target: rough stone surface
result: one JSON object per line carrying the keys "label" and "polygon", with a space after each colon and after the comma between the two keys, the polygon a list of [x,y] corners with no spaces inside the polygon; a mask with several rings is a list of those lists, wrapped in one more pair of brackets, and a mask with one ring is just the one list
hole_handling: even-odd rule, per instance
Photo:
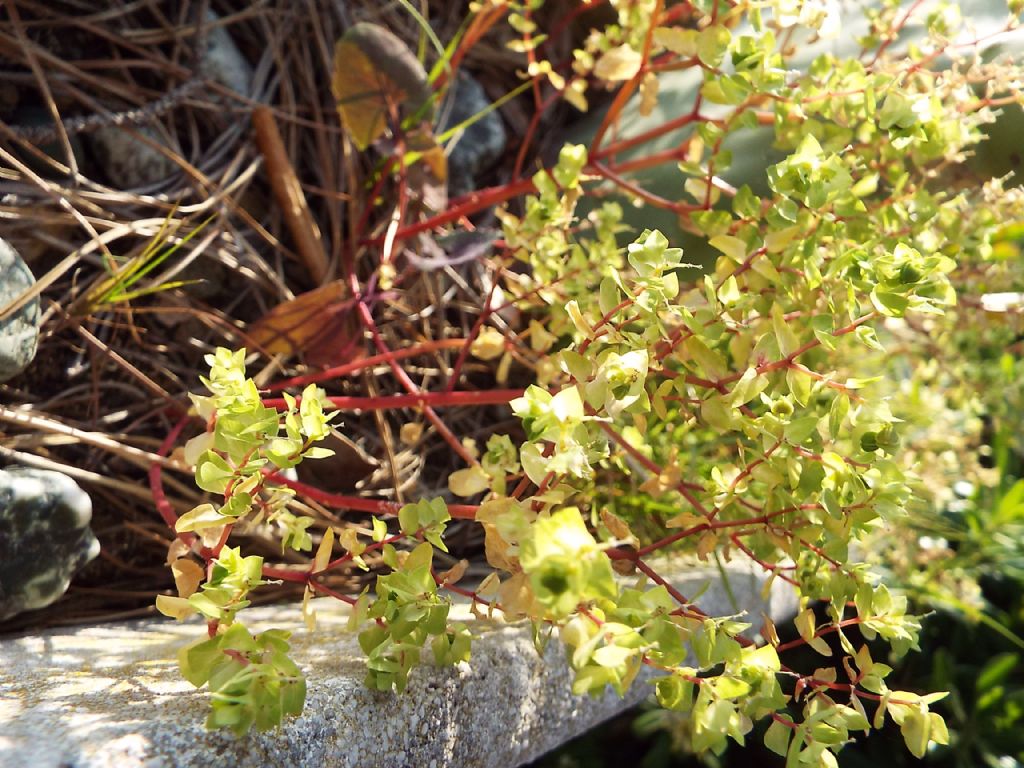
{"label": "rough stone surface", "polygon": [[[112,186],[120,190],[133,190],[155,186],[180,171],[180,166],[169,157],[138,136],[160,145],[167,145],[166,137],[152,125],[107,125],[99,127],[85,136],[96,163]],[[253,69],[235,43],[228,29],[215,12],[208,10],[206,16],[208,26],[201,54],[201,69],[204,76],[244,96],[248,96],[252,91]]]}
{"label": "rough stone surface", "polygon": [[[511,768],[534,759],[642,699],[651,689],[638,681],[624,701],[611,692],[596,700],[570,694],[571,676],[556,638],[541,658],[535,651],[528,626],[470,620],[476,637],[471,661],[450,669],[418,668],[412,675],[407,693],[400,696],[367,690],[362,684],[364,660],[354,636],[345,629],[345,607],[322,600],[315,633],[297,629],[292,639],[295,657],[307,674],[309,690],[305,713],[275,734],[253,734],[238,740],[226,732],[205,733],[206,696],[179,677],[175,660],[176,650],[204,632],[201,624],[157,620],[52,631],[0,641],[0,765],[89,768],[292,766],[389,768],[463,766]],[[716,571],[702,568],[672,580],[685,593],[695,594],[707,581],[712,584],[697,603],[708,612],[726,614],[747,610],[757,623],[762,610],[779,620],[796,610],[792,594],[778,584],[765,602],[760,596],[763,578],[752,570],[730,569],[729,585],[735,605]],[[300,608],[293,605],[248,610],[250,627],[260,630],[273,626],[301,628]],[[456,605],[455,616],[469,621],[469,611]]]}
{"label": "rough stone surface", "polygon": [[[485,170],[504,152],[507,141],[507,133],[503,122],[497,111],[492,111],[466,128],[448,155],[449,195],[455,197],[472,192],[476,187],[475,178]],[[464,72],[460,72],[450,93],[442,105],[440,113],[442,120],[438,133],[458,125],[490,106],[490,102],[479,82]]]}
{"label": "rough stone surface", "polygon": [[179,170],[179,166],[157,149],[133,134],[137,134],[157,144],[165,143],[163,138],[149,126],[131,126],[105,125],[89,133],[86,138],[95,158],[96,163],[113,187],[120,190],[132,190],[153,186],[163,181]]}
{"label": "rough stone surface", "polygon": [[57,600],[66,590],[75,571],[98,555],[100,546],[89,527],[91,516],[91,499],[72,479],[58,472],[28,468],[0,469],[0,621],[23,611],[41,608]]}
{"label": "rough stone surface", "polygon": [[[35,357],[38,341],[40,317],[39,298],[35,297],[16,312],[0,322],[0,382],[8,380],[23,371]],[[0,238],[0,308],[15,299],[35,284],[34,276],[17,252],[4,240]]]}
{"label": "rough stone surface", "polygon": [[[202,70],[205,75],[244,96],[250,94],[252,88],[253,68],[242,54],[225,26],[219,25],[210,28],[207,34],[202,59]],[[221,18],[213,11],[208,9],[206,13],[206,22],[216,24]]]}

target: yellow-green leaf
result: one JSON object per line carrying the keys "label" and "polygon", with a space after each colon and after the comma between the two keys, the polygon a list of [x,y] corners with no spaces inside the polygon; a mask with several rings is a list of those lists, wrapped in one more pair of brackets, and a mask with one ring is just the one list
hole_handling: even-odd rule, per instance
{"label": "yellow-green leaf", "polygon": [[326,567],[330,560],[333,549],[334,537],[335,539],[333,528],[327,528],[319,545],[314,559],[312,571],[316,573],[323,571]]}
{"label": "yellow-green leaf", "polygon": [[456,471],[451,474],[448,481],[449,489],[453,494],[462,497],[469,497],[486,490],[490,487],[491,479],[478,464]]}
{"label": "yellow-green leaf", "polygon": [[720,251],[733,260],[740,263],[745,259],[747,250],[746,242],[740,238],[729,235],[719,235],[712,238],[708,241],[711,246]]}
{"label": "yellow-green leaf", "polygon": [[692,57],[697,55],[697,39],[699,34],[698,30],[675,27],[659,27],[654,30],[653,35],[654,42],[672,52],[684,57]]}
{"label": "yellow-green leaf", "polygon": [[773,327],[780,351],[783,357],[788,357],[794,353],[799,347],[799,340],[787,323],[785,319],[781,307],[777,304],[772,305],[772,319]]}
{"label": "yellow-green leaf", "polygon": [[606,51],[598,60],[594,69],[594,74],[601,79],[611,81],[627,81],[636,75],[642,63],[642,58],[641,54],[628,45],[624,44]]}
{"label": "yellow-green leaf", "polygon": [[365,150],[386,131],[389,118],[394,115],[409,116],[421,111],[430,99],[431,93],[423,67],[403,41],[382,26],[363,22],[353,25],[335,46],[332,90],[343,125],[360,150]]}
{"label": "yellow-green leaf", "polygon": [[158,611],[164,615],[178,620],[182,620],[195,613],[196,609],[185,598],[165,595],[158,595],[156,599],[156,607]]}

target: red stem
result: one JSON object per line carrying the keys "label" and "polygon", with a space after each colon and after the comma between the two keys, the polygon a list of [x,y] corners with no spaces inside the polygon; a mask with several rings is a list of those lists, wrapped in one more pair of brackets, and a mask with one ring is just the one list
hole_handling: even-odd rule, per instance
{"label": "red stem", "polygon": [[[475,15],[470,25],[451,58],[449,68],[453,75],[458,69],[462,60],[468,52],[474,49],[477,43],[490,29],[497,21],[507,13],[508,7],[508,2],[500,2]],[[439,89],[445,85],[449,76],[449,69],[442,69],[433,85],[435,89]]]}
{"label": "red stem", "polygon": [[[431,407],[423,405],[423,413],[433,425],[439,434],[468,465],[476,465],[476,461]],[[368,306],[364,300],[360,299],[357,303],[359,314],[364,326],[371,334],[379,352],[384,353],[391,352],[384,341],[375,322]],[[391,359],[389,364],[392,371],[404,389],[410,394],[419,394],[418,388],[404,369],[399,366],[395,360]],[[361,292],[357,277],[353,274],[349,278],[352,291],[354,296],[360,296]]]}
{"label": "red stem", "polygon": [[758,565],[764,570],[787,582],[792,585],[796,586],[799,582],[792,578],[780,572],[784,568],[775,564],[767,563],[759,558],[745,545],[741,541],[737,533],[729,537],[733,544],[744,553],[747,557]]}
{"label": "red stem", "polygon": [[599,127],[591,144],[591,152],[598,151],[606,133],[612,124],[616,122],[621,111],[632,94],[640,84],[646,72],[653,40],[653,32],[659,22],[664,6],[664,0],[657,0],[650,17],[650,23],[646,32],[642,54],[642,65],[634,76],[620,88]]}
{"label": "red stem", "polygon": [[[432,217],[399,229],[395,234],[395,239],[406,239],[415,234],[430,230],[501,203],[523,194],[535,191],[532,179],[520,179],[509,183],[477,191],[457,200],[444,212]],[[385,236],[381,235],[361,242],[363,245],[372,246],[379,245]]]}
{"label": "red stem", "polygon": [[[195,535],[189,532],[176,532],[175,528],[178,517],[165,495],[162,482],[162,464],[155,462],[150,465],[148,474],[151,492],[158,512],[169,527],[184,544],[191,546],[196,539]],[[190,420],[190,416],[183,416],[171,430],[157,449],[157,454],[161,456],[167,456],[184,428]]]}
{"label": "red stem", "polygon": [[641,199],[659,208],[669,210],[679,214],[689,213],[710,206],[702,206],[686,203],[675,203],[652,193],[616,173],[606,166],[594,162],[593,167],[598,174],[612,182],[617,186],[631,193]]}
{"label": "red stem", "polygon": [[[274,470],[266,472],[268,479],[291,488],[297,492],[329,507],[367,512],[378,515],[397,515],[403,505],[392,501],[329,493],[307,484],[291,480]],[[474,520],[478,509],[477,505],[448,504],[448,509],[453,518]]]}
{"label": "red stem", "polygon": [[[367,411],[405,408],[476,406],[506,404],[512,400],[523,395],[524,390],[505,390],[442,392],[419,392],[402,395],[359,396],[332,396],[325,398],[338,409]],[[265,398],[262,402],[267,407],[283,409],[288,406],[284,398]],[[301,397],[295,397],[296,402],[301,403]]]}
{"label": "red stem", "polygon": [[462,347],[452,371],[445,391],[452,393],[461,375],[461,371],[470,351],[471,344],[477,337],[484,324],[492,312],[491,307],[495,291],[498,287],[498,280],[494,279],[482,310],[476,320],[465,343]]}
{"label": "red stem", "polygon": [[307,583],[314,590],[325,594],[353,606],[357,603],[357,599],[351,597],[336,591],[328,587],[315,579],[310,578]]}
{"label": "red stem", "polygon": [[343,376],[361,371],[380,364],[416,356],[429,354],[446,349],[456,349],[465,346],[469,339],[449,338],[423,342],[411,347],[366,357],[356,361],[324,370],[316,373],[284,379],[269,385],[266,391],[278,391]]}
{"label": "red stem", "polygon": [[597,161],[612,157],[633,147],[642,144],[685,126],[692,122],[701,120],[699,110],[702,103],[699,94],[691,112],[687,114],[661,124],[654,128],[627,139],[623,139],[608,145],[605,149],[592,150],[590,157],[592,161]]}

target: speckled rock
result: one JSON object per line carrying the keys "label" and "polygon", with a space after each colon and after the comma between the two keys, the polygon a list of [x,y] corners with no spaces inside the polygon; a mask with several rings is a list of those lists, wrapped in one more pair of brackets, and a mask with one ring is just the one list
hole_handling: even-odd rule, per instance
{"label": "speckled rock", "polygon": [[[507,133],[503,122],[497,111],[492,111],[465,129],[462,135],[448,156],[449,197],[457,197],[477,189],[476,178],[498,159],[507,146]],[[459,73],[454,85],[439,111],[442,120],[438,134],[460,124],[488,107],[491,103],[479,82],[464,72]]]}
{"label": "speckled rock", "polygon": [[[202,59],[202,70],[205,75],[242,95],[249,95],[252,88],[253,69],[235,43],[227,27],[219,25],[210,28],[207,33]],[[206,17],[208,23],[216,23],[221,19],[213,10],[207,10]]]}
{"label": "speckled rock", "polygon": [[153,128],[145,126],[129,126],[105,125],[87,134],[86,138],[94,156],[96,164],[113,187],[120,190],[132,190],[154,186],[180,171],[179,166],[153,146],[133,134],[137,134],[157,144],[164,144],[164,139]]}
{"label": "speckled rock", "polygon": [[19,467],[0,471],[0,621],[23,611],[41,608],[54,602],[66,591],[72,576],[79,568],[97,556],[100,546],[89,527],[91,516],[91,499],[72,479],[58,472]]}
{"label": "speckled rock", "polygon": [[[0,383],[17,375],[27,367],[36,354],[39,333],[40,309],[38,297],[34,297],[12,315],[0,321]],[[0,238],[0,308],[15,299],[35,284],[34,276],[17,252],[4,240]]]}
{"label": "speckled rock", "polygon": [[[511,768],[533,760],[647,697],[652,670],[647,668],[624,700],[610,691],[597,699],[570,693],[572,676],[557,638],[538,656],[528,625],[475,619],[464,604],[453,607],[452,619],[468,623],[475,636],[471,660],[451,668],[416,668],[404,695],[368,690],[363,684],[365,659],[352,632],[347,630],[347,608],[328,600],[315,600],[319,627],[313,632],[303,631],[299,605],[248,608],[244,620],[256,632],[273,626],[296,629],[292,639],[294,657],[307,675],[309,691],[303,716],[286,723],[279,732],[235,738],[229,733],[203,730],[208,698],[180,677],[175,659],[178,648],[204,635],[203,623],[160,620],[55,630],[0,641],[0,766],[30,765],[34,768],[123,768],[279,766],[329,768]],[[672,583],[686,594],[696,594],[710,582],[696,604],[712,614],[723,615],[746,611],[757,625],[762,611],[779,622],[796,613],[795,593],[779,580],[762,599],[763,571],[734,563],[727,566],[728,588],[717,570],[701,566],[678,572]]]}

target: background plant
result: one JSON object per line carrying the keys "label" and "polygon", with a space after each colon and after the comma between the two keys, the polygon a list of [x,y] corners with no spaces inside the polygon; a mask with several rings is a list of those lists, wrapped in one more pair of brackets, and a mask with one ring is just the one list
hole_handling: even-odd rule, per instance
{"label": "background plant", "polygon": [[[449,626],[437,584],[559,632],[571,655],[577,693],[627,687],[643,663],[665,670],[655,687],[661,706],[692,713],[694,748],[720,752],[728,735],[741,743],[753,720],[770,719],[764,743],[792,763],[836,764],[834,754],[855,732],[894,718],[914,755],[948,739],[944,723],[928,706],[945,695],[892,690],[883,681],[892,668],[873,657],[865,640],[885,639],[898,656],[916,646],[920,625],[905,603],[850,558],[849,545],[902,512],[912,492],[895,455],[900,421],[864,369],[861,350],[882,350],[875,321],[940,314],[956,300],[949,276],[958,263],[986,258],[992,223],[1013,214],[1019,202],[995,181],[981,188],[982,199],[935,184],[973,142],[1001,94],[991,93],[962,109],[979,64],[959,59],[940,73],[927,65],[952,48],[946,16],[934,21],[921,56],[890,60],[884,35],[909,17],[876,20],[878,54],[864,62],[820,59],[804,77],[788,77],[775,35],[790,39],[800,22],[821,34],[830,10],[776,8],[767,21],[755,12],[749,35],[736,25],[746,9],[691,8],[693,27],[653,2],[645,34],[617,38],[593,64],[597,79],[625,82],[590,148],[566,145],[553,169],[535,174],[522,212],[501,212],[505,251],[530,269],[497,273],[512,306],[531,320],[522,329],[484,329],[499,314],[485,311],[474,325],[469,351],[488,360],[516,351],[534,366],[541,384],[488,400],[508,403],[522,422],[521,438],[491,437],[482,460],[444,428],[440,433],[470,465],[450,479],[452,492],[469,497],[486,492],[480,505],[459,505],[456,513],[484,524],[487,557],[498,573],[471,590],[453,587],[459,573],[435,574],[431,561],[454,507],[438,499],[400,507],[314,495],[318,501],[398,516],[400,533],[423,541],[410,552],[396,551],[384,526],[375,524],[371,543],[350,535],[343,557],[330,561],[333,535],[325,536],[308,572],[288,574],[317,591],[317,574],[379,547],[391,574],[378,576],[375,601],[365,592],[354,605],[353,624],[376,620],[359,638],[370,659],[368,684],[400,690],[428,640],[438,663],[453,663],[470,653],[465,627]],[[283,425],[244,375],[240,355],[213,357],[214,423],[196,467],[200,486],[224,495],[225,504],[201,506],[173,522],[180,536],[202,529],[208,563],[235,580],[210,618],[210,643],[244,603],[252,566],[220,546],[260,496],[267,459],[274,479],[326,432],[309,403],[387,408],[387,400],[330,398],[308,388],[301,401],[286,397]],[[688,121],[694,125],[683,167],[692,204],[653,200],[609,167],[616,150],[601,143],[629,91],[658,70],[659,51],[703,70],[705,83]],[[687,544],[703,559],[715,552],[749,558],[802,594],[796,639],[782,643],[768,621],[760,648],[739,634],[747,625],[729,617],[709,617],[671,587],[646,561],[652,553]],[[641,232],[619,261],[614,239],[620,211],[607,205],[577,231],[574,207],[588,184],[608,180],[651,204],[671,206],[722,255],[713,271],[691,289],[680,280],[683,254],[656,231]],[[777,145],[790,154],[767,169],[768,197],[722,183],[717,173],[731,160],[721,144],[727,133],[773,121]],[[665,531],[639,539],[607,503],[611,489],[631,486],[636,494],[678,512],[659,522]],[[392,131],[403,199],[404,104],[386,72],[374,114],[391,114],[360,135],[362,147]],[[429,417],[435,405],[484,404],[483,392],[419,393],[405,375],[406,388]],[[800,672],[779,655],[803,644],[842,663]],[[354,268],[347,276],[363,324],[387,356],[359,280]],[[449,220],[450,212],[389,231],[384,247]],[[621,561],[647,578],[630,587],[614,581],[612,562]],[[535,50],[528,6],[514,23],[528,55]],[[558,91],[568,87],[540,63],[531,68]],[[721,119],[702,115],[704,100],[732,109]],[[637,5],[622,3],[619,21],[638,26]],[[205,591],[181,597],[191,609],[206,606]],[[341,116],[349,130],[356,122],[347,102]],[[814,599],[828,603],[824,617],[811,610]],[[507,357],[496,376],[505,379],[512,364]]]}
{"label": "background plant", "polygon": [[[900,584],[923,617],[919,653],[909,654],[893,664],[891,679],[904,688],[950,690],[950,697],[939,704],[946,716],[951,744],[930,749],[923,760],[936,766],[1017,765],[1022,759],[1017,731],[1020,719],[1021,587],[1020,572],[1021,456],[1019,445],[1019,371],[1020,295],[1019,225],[1009,224],[996,232],[988,258],[954,272],[959,302],[940,318],[889,320],[881,330],[887,353],[875,362],[886,366],[894,411],[904,419],[901,457],[916,492],[897,524],[868,539],[867,553],[887,584]],[[648,765],[691,764],[681,754],[691,751],[692,724],[688,717],[655,709],[622,721],[616,738]],[[840,755],[840,765],[917,764],[909,755],[894,753],[899,736],[891,726],[877,738],[857,741]],[[598,764],[611,747],[596,732],[547,760],[544,765]],[[767,758],[750,742],[744,749],[734,745],[720,758],[705,756],[709,765],[744,765]],[[645,504],[640,496],[627,498],[629,504]]]}

